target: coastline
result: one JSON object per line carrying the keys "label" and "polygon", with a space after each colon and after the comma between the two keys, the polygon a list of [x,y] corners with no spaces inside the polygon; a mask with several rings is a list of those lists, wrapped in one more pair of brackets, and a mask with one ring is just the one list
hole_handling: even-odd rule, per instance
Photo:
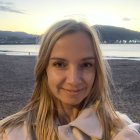
{"label": "coastline", "polygon": [[[34,85],[34,69],[36,58],[36,56],[24,56],[4,55],[0,55],[0,119],[17,112],[18,111],[27,103],[31,96],[33,91]],[[115,59],[108,59],[108,61],[111,67],[112,71],[112,76],[114,80],[116,91],[112,88],[112,99],[114,103],[117,110],[123,113],[125,113],[135,122],[139,122],[140,124],[140,107],[139,109],[140,104],[139,99],[140,101],[140,61],[131,60],[125,59],[117,59],[113,58]]]}

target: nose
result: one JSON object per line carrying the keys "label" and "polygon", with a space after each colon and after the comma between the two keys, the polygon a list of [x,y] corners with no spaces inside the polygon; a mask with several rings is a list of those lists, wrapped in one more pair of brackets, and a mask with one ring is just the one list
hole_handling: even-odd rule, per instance
{"label": "nose", "polygon": [[81,84],[82,80],[82,76],[80,70],[79,71],[77,67],[73,67],[69,69],[67,73],[67,80],[66,78],[67,83],[71,85],[76,86],[80,84]]}

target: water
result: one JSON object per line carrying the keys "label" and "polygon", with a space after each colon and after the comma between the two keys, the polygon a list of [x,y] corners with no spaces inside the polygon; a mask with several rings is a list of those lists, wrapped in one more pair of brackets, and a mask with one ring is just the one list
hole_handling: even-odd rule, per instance
{"label": "water", "polygon": [[[100,46],[104,57],[107,57],[109,59],[129,59],[127,58],[131,59],[140,60],[140,44],[101,44]],[[40,47],[39,45],[0,45],[0,54],[11,55],[37,55]]]}
{"label": "water", "polygon": [[140,44],[102,44],[101,47],[102,51],[104,56],[113,57],[131,57],[138,58],[136,57],[140,58]]}
{"label": "water", "polygon": [[39,47],[41,46],[37,45],[0,45],[0,54],[11,55],[37,55],[39,50]]}

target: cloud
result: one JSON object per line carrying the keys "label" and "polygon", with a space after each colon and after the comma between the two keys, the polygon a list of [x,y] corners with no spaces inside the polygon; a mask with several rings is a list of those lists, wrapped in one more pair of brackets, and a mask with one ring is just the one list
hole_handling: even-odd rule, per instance
{"label": "cloud", "polygon": [[0,1],[0,5],[13,5],[13,3],[11,2],[6,2]]}
{"label": "cloud", "polygon": [[10,8],[12,7],[6,6],[0,6],[0,11],[9,12],[17,13],[24,14],[24,12],[17,10]]}
{"label": "cloud", "polygon": [[121,19],[124,21],[131,21],[134,20],[132,21],[136,20],[138,21],[139,19],[140,21],[140,18],[128,18],[126,17]]}
{"label": "cloud", "polygon": [[9,12],[21,14],[25,14],[23,11],[12,8],[14,4],[15,3],[10,2],[6,2],[0,1],[0,11],[7,12]]}
{"label": "cloud", "polygon": [[125,21],[131,21],[132,19],[126,17],[121,20]]}

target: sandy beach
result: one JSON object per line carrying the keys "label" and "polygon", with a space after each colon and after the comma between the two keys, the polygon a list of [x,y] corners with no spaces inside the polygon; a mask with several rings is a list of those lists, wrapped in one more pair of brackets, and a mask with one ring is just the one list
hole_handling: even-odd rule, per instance
{"label": "sandy beach", "polygon": [[[34,67],[36,59],[35,56],[16,56],[0,55],[0,119],[1,119],[18,111],[27,103],[30,98],[31,97],[34,86]],[[112,99],[114,103],[117,110],[124,113],[128,114],[128,116],[135,122],[139,122],[140,124],[140,61],[130,60],[109,60],[109,63],[111,67],[114,81],[115,85],[115,89],[116,90],[112,89]]]}

